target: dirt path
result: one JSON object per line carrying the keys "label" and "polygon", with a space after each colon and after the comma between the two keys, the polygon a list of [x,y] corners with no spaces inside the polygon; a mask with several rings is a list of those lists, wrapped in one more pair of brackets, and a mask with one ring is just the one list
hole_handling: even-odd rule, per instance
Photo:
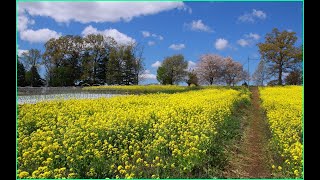
{"label": "dirt path", "polygon": [[267,142],[268,131],[264,116],[260,108],[259,92],[257,87],[253,87],[249,89],[252,93],[252,105],[251,105],[243,110],[244,112],[242,127],[244,131],[242,138],[239,143],[240,144],[235,145],[229,167],[227,167],[225,175],[228,178],[271,178],[271,173],[268,167],[268,159],[266,150]]}

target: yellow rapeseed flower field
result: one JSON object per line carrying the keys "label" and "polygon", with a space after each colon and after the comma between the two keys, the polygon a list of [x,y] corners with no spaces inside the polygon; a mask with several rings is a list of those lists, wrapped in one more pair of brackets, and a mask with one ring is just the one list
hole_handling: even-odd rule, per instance
{"label": "yellow rapeseed flower field", "polygon": [[18,178],[164,178],[187,177],[191,174],[195,175],[199,171],[205,169],[221,148],[216,149],[214,138],[220,132],[219,127],[231,115],[236,103],[249,100],[248,94],[244,94],[237,90],[221,88],[217,89],[208,89],[172,94],[162,94],[134,95],[114,97],[109,99],[103,98],[91,100],[71,100],[46,102],[19,105],[18,112]]}
{"label": "yellow rapeseed flower field", "polygon": [[270,87],[260,88],[260,96],[262,101],[262,105],[264,109],[265,109],[272,136],[270,142],[270,147],[276,155],[273,160],[275,164],[272,165],[274,173],[286,178],[291,177],[295,177],[302,178],[302,167],[303,163],[302,154],[303,147],[302,140],[302,116],[303,118],[302,109],[302,86],[287,86],[285,87]]}
{"label": "yellow rapeseed flower field", "polygon": [[189,89],[194,89],[198,87],[192,87],[172,85],[133,85],[129,86],[93,86],[81,88],[84,90],[88,90],[103,91],[107,91],[123,93],[150,93],[163,92],[168,93],[181,92],[185,91]]}

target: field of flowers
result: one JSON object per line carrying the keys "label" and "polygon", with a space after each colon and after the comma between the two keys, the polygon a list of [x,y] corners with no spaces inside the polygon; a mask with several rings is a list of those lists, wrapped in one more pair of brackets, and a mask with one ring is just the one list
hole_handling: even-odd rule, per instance
{"label": "field of flowers", "polygon": [[223,139],[219,135],[228,132],[224,123],[230,119],[232,112],[235,108],[237,103],[249,101],[249,94],[244,91],[221,88],[217,89],[208,89],[172,94],[161,94],[133,95],[94,99],[55,101],[19,105],[18,110],[18,178],[160,178],[209,177],[215,167],[227,160],[217,156],[224,150],[220,143]]}
{"label": "field of flowers", "polygon": [[287,86],[285,87],[272,87],[260,88],[260,96],[262,101],[262,105],[266,112],[272,136],[270,142],[270,147],[274,155],[273,159],[274,163],[272,166],[273,172],[276,176],[285,177],[295,177],[302,178],[302,167],[303,163],[302,154],[303,147],[302,142],[302,119],[303,115],[302,110],[302,86]]}
{"label": "field of flowers", "polygon": [[116,93],[130,93],[128,94],[137,93],[144,93],[142,94],[149,93],[155,93],[159,92],[168,93],[182,92],[186,91],[201,88],[199,87],[189,87],[185,86],[169,85],[144,85],[146,86],[138,85],[134,85],[130,86],[95,86],[85,87],[81,89],[83,90],[87,90],[87,91],[91,90],[98,91],[104,91]]}

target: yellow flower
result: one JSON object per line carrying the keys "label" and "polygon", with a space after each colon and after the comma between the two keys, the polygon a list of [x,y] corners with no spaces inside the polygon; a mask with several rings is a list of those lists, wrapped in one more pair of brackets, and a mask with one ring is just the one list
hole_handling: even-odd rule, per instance
{"label": "yellow flower", "polygon": [[19,173],[19,178],[27,178],[29,175],[29,173],[25,171],[23,171]]}
{"label": "yellow flower", "polygon": [[[184,168],[183,164],[193,165],[206,160],[206,154],[209,150],[207,146],[216,135],[222,123],[231,116],[236,103],[249,99],[249,93],[243,95],[241,91],[228,88],[219,88],[205,87],[201,90],[191,91],[186,87],[176,86],[131,86],[125,87],[119,86],[111,87],[106,88],[126,89],[142,91],[187,91],[173,94],[164,93],[140,95],[132,95],[109,98],[56,101],[19,105],[18,118],[18,157],[19,165],[18,170],[32,173],[32,178],[42,178],[46,176],[58,178],[84,178],[74,172],[80,172],[79,165],[86,167],[99,167],[102,160],[107,160],[108,164],[103,170],[102,174],[113,174],[118,178],[139,178],[154,175],[154,178],[159,178],[154,169],[162,168],[176,168],[175,162]],[[287,148],[299,157],[297,161],[301,161],[298,144],[294,150]],[[94,169],[90,169],[86,176],[95,177],[97,173]],[[181,173],[182,169],[177,168],[175,172]],[[131,171],[137,173],[132,176]],[[72,167],[69,172],[67,167]],[[168,155],[171,151],[173,156]],[[47,168],[40,167],[47,165]],[[181,160],[185,155],[185,160]]]}
{"label": "yellow flower", "polygon": [[[302,133],[302,125],[303,111],[302,97],[303,91],[302,86],[286,86],[282,87],[259,87],[260,97],[262,101],[262,108],[266,111],[267,119],[272,135],[272,137],[270,141],[277,150],[276,154],[286,160],[276,169],[280,171],[284,168],[286,169],[285,176],[289,172],[294,172],[298,169],[301,169],[303,164],[302,159],[302,152],[303,146],[301,143]],[[293,178],[292,175],[289,176]]]}
{"label": "yellow flower", "polygon": [[172,163],[171,166],[171,168],[175,168],[175,163]]}
{"label": "yellow flower", "polygon": [[153,174],[151,177],[152,178],[157,178],[157,176]]}

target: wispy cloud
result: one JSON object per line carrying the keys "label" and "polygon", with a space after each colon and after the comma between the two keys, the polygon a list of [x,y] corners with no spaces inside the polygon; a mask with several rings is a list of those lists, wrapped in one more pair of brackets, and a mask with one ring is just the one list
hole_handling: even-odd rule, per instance
{"label": "wispy cloud", "polygon": [[148,41],[148,45],[151,46],[155,45],[155,42],[153,41]]}
{"label": "wispy cloud", "polygon": [[153,37],[157,39],[162,40],[164,39],[163,36],[153,33],[152,33],[148,31],[144,31],[146,30],[142,31],[141,32],[143,37],[145,38],[149,37]]}
{"label": "wispy cloud", "polygon": [[159,35],[158,36],[159,40],[163,40],[164,39],[163,36]]}
{"label": "wispy cloud", "polygon": [[152,67],[156,68],[160,67],[162,63],[159,61],[157,61],[151,65]]}
{"label": "wispy cloud", "polygon": [[189,23],[185,23],[184,26],[185,26],[191,30],[194,31],[210,32],[213,32],[213,30],[208,26],[203,23],[202,20],[198,19],[200,20],[193,20],[193,21]]}
{"label": "wispy cloud", "polygon": [[248,40],[243,39],[239,39],[237,42],[240,46],[244,47],[249,45],[249,44]]}
{"label": "wispy cloud", "polygon": [[261,10],[252,9],[252,12],[250,13],[246,13],[238,17],[238,21],[243,22],[248,22],[253,23],[257,20],[259,19],[262,20],[266,19],[267,15],[266,13]]}
{"label": "wispy cloud", "polygon": [[141,32],[144,38],[145,37],[150,37],[151,33],[150,35],[150,32],[146,31],[141,31]]}
{"label": "wispy cloud", "polygon": [[242,38],[237,41],[238,44],[242,47],[250,46],[251,45],[255,43],[256,43],[256,41],[260,39],[260,35],[256,33],[248,33],[250,34],[246,34],[242,35],[246,38]]}
{"label": "wispy cloud", "polygon": [[250,34],[246,34],[245,37],[254,39],[255,40],[259,40],[260,39],[260,35],[256,33],[248,33]]}
{"label": "wispy cloud", "polygon": [[145,79],[151,79],[155,80],[156,79],[156,75],[151,73],[150,70],[145,70],[140,76],[140,78]]}
{"label": "wispy cloud", "polygon": [[168,47],[171,49],[176,50],[180,50],[185,48],[185,45],[183,44],[172,44]]}

